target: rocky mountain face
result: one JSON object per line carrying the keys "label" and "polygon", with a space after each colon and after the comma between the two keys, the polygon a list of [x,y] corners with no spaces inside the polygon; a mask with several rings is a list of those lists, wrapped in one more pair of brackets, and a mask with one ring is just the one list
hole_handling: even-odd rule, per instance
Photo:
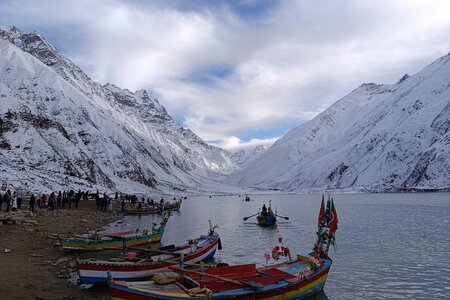
{"label": "rocky mountain face", "polygon": [[263,145],[256,145],[258,146],[244,148],[237,151],[232,154],[232,159],[240,166],[242,166],[249,162],[254,160],[255,159],[267,150],[267,147]]}
{"label": "rocky mountain face", "polygon": [[246,187],[254,187],[287,191],[305,191],[331,189],[361,191],[449,190],[450,186],[450,54],[440,58],[414,76],[405,75],[396,84],[363,84],[348,95],[339,100],[315,118],[290,131],[263,154],[243,168],[236,171],[227,178],[226,182]]}
{"label": "rocky mountain face", "polygon": [[0,179],[15,185],[27,185],[30,189],[51,190],[66,188],[90,187],[123,192],[146,192],[150,190],[171,191],[209,191],[212,182],[235,170],[237,166],[228,151],[208,145],[190,130],[185,129],[174,121],[161,104],[144,90],[134,92],[109,84],[103,85],[90,79],[82,70],[62,55],[42,37],[35,33],[24,33],[14,27],[1,27],[0,32],[0,166],[2,172]]}

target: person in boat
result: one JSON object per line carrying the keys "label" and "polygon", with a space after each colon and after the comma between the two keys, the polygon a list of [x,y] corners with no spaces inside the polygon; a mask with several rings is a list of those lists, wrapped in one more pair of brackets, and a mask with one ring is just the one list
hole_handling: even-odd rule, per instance
{"label": "person in boat", "polygon": [[267,210],[267,206],[266,208],[265,204],[263,204],[262,211],[262,215],[267,215],[268,214]]}

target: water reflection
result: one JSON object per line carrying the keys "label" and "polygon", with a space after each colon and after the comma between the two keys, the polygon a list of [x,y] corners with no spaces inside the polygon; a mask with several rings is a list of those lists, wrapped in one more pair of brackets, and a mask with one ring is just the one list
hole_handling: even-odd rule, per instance
{"label": "water reflection", "polygon": [[308,300],[329,300],[329,299],[324,291],[323,291],[319,292],[319,293],[308,298]]}

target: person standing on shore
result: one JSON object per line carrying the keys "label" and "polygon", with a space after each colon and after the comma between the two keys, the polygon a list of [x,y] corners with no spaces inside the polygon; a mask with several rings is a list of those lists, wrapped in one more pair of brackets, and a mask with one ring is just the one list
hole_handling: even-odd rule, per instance
{"label": "person standing on shore", "polygon": [[103,198],[101,202],[101,211],[106,211],[108,203],[108,198],[106,194],[107,193],[103,193]]}
{"label": "person standing on shore", "polygon": [[40,208],[43,208],[47,206],[47,196],[46,194],[42,194],[41,199]]}
{"label": "person standing on shore", "polygon": [[79,204],[79,202],[82,196],[82,193],[80,189],[76,194],[75,192],[75,209],[77,209]]}
{"label": "person standing on shore", "polygon": [[50,195],[49,199],[48,200],[48,206],[50,210],[54,210],[55,204],[55,194],[53,191]]}
{"label": "person standing on shore", "polygon": [[11,196],[11,191],[8,189],[4,196],[4,201],[6,204],[6,212],[9,212],[10,211],[11,199],[12,201]]}
{"label": "person standing on shore", "polygon": [[112,203],[113,201],[110,197],[108,200],[108,209],[106,209],[110,212],[114,211],[113,210],[113,203]]}
{"label": "person standing on shore", "polygon": [[59,210],[61,208],[62,194],[60,190],[57,196],[56,206]]}
{"label": "person standing on shore", "polygon": [[34,213],[35,207],[36,199],[34,194],[31,194],[30,198],[29,205],[30,210]]}
{"label": "person standing on shore", "polygon": [[23,192],[22,187],[19,186],[16,191],[16,193],[17,199],[16,197],[17,205],[17,209],[21,209],[21,205],[23,197]]}
{"label": "person standing on shore", "polygon": [[95,195],[95,199],[97,208],[100,210],[101,206],[100,207],[101,202],[100,204],[100,198],[98,190],[97,191]]}
{"label": "person standing on shore", "polygon": [[17,195],[16,191],[14,191],[13,196],[11,198],[11,209],[12,211],[16,211],[17,209]]}

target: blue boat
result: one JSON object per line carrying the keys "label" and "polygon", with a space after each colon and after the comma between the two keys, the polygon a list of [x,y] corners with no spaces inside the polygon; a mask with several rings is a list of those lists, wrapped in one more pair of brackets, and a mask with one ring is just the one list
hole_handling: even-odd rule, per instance
{"label": "blue boat", "polygon": [[259,225],[265,227],[272,227],[276,225],[277,221],[276,217],[276,213],[273,212],[271,206],[271,201],[269,201],[269,206],[266,211],[264,208],[266,206],[264,206],[262,211],[257,217],[258,226]]}

